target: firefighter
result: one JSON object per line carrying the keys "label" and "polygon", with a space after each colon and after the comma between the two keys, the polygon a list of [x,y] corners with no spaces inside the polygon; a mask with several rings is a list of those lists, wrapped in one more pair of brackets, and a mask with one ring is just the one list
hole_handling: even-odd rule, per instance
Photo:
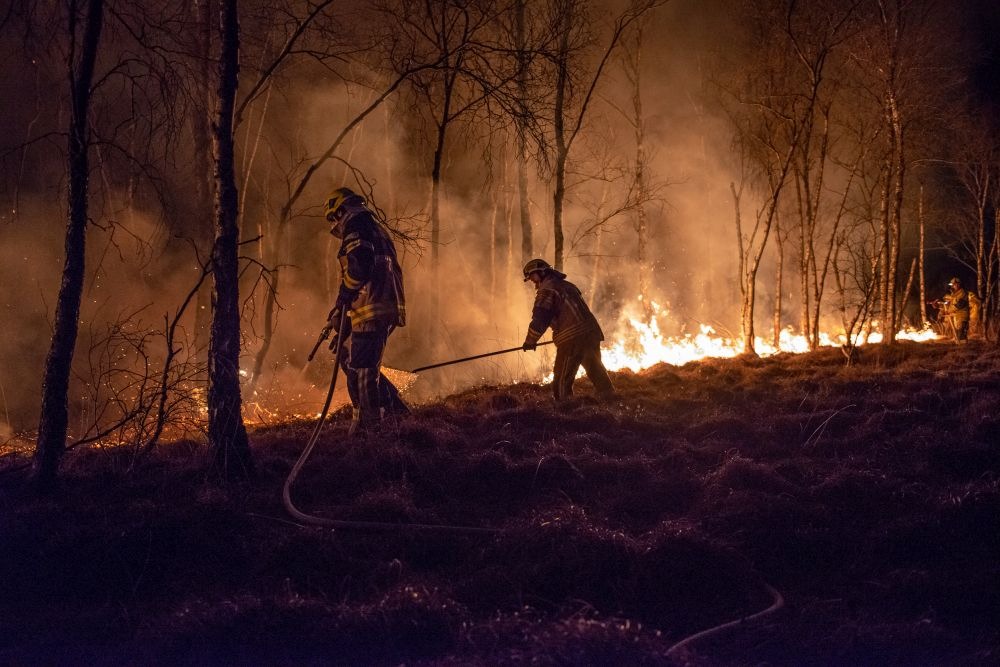
{"label": "firefighter", "polygon": [[940,309],[939,314],[944,316],[950,325],[954,339],[957,343],[966,343],[968,336],[970,313],[970,299],[969,292],[962,287],[960,278],[954,277],[948,283],[949,293],[932,303]]}
{"label": "firefighter", "polygon": [[600,343],[604,338],[601,328],[575,285],[566,280],[566,276],[541,259],[532,259],[523,266],[524,282],[533,282],[536,292],[531,321],[523,346],[523,350],[535,350],[540,337],[551,325],[556,351],[552,389],[557,402],[572,396],[575,377],[581,364],[594,386],[598,396],[607,399],[617,395],[601,359]]}
{"label": "firefighter", "polygon": [[335,329],[339,326],[342,314],[346,314],[344,330],[338,332],[344,342],[339,362],[346,376],[348,389],[354,410],[349,434],[353,435],[370,430],[386,416],[407,414],[409,410],[399,396],[398,390],[381,372],[381,364],[388,338],[394,329],[405,325],[405,303],[401,272],[394,245],[388,232],[372,213],[363,197],[345,187],[334,191],[326,201],[325,216],[331,225],[330,233],[341,240],[338,256],[342,279],[335,304],[329,315],[329,325]]}

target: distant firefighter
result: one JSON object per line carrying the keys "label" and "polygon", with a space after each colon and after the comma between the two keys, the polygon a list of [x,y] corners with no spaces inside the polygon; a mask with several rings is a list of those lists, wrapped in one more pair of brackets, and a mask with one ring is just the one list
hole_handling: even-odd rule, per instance
{"label": "distant firefighter", "polygon": [[345,187],[335,190],[326,201],[325,217],[331,224],[330,233],[341,240],[338,256],[342,279],[335,305],[329,315],[329,326],[338,327],[342,314],[346,313],[344,330],[338,332],[344,342],[339,362],[345,373],[349,393],[354,409],[350,435],[367,430],[380,423],[384,415],[404,414],[409,412],[397,389],[381,372],[381,364],[388,337],[396,327],[405,326],[405,303],[401,270],[394,245],[387,231],[378,221],[368,207],[364,198]]}
{"label": "distant firefighter", "polygon": [[531,320],[523,346],[523,350],[535,350],[539,339],[547,328],[551,327],[556,350],[552,387],[555,399],[560,402],[573,394],[573,385],[578,369],[583,366],[599,397],[608,398],[615,396],[616,392],[601,359],[600,343],[604,338],[601,328],[576,286],[566,280],[566,276],[541,259],[531,259],[523,268],[524,281],[534,283],[536,293]]}
{"label": "distant firefighter", "polygon": [[954,277],[948,282],[949,292],[940,299],[931,303],[939,309],[939,316],[945,318],[948,323],[955,341],[961,343],[967,342],[968,337],[970,314],[970,293],[961,286],[960,278]]}

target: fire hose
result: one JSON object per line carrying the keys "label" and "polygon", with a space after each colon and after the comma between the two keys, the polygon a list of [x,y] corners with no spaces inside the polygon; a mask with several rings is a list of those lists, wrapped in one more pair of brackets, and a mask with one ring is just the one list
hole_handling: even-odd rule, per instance
{"label": "fire hose", "polygon": [[[461,535],[489,535],[499,533],[499,529],[455,525],[379,522],[369,521],[340,520],[308,514],[298,509],[291,499],[291,487],[315,446],[329,410],[337,380],[343,341],[339,334],[329,345],[335,351],[332,377],[321,413],[304,450],[290,472],[283,486],[283,500],[285,508],[293,518],[303,523],[343,530],[382,532],[406,530]],[[701,639],[727,629],[748,623],[778,611],[784,606],[784,598],[778,591],[761,578],[760,583],[772,597],[772,604],[766,609],[742,618],[717,625],[689,636],[673,644],[665,655],[675,655],[681,650]],[[417,372],[501,354],[522,350],[522,346],[462,358],[421,367],[410,372]],[[322,332],[308,358],[310,362],[322,342],[329,336],[331,327],[327,326]],[[342,331],[345,323],[345,315],[342,311],[337,332]],[[537,345],[546,345],[553,341],[546,341]]]}
{"label": "fire hose", "polygon": [[[485,535],[498,533],[497,529],[439,524],[396,523],[367,521],[341,520],[308,514],[300,510],[295,506],[291,496],[291,487],[314,448],[326,419],[336,386],[344,338],[338,334],[330,344],[330,348],[334,350],[334,360],[332,376],[321,413],[306,445],[285,481],[282,493],[283,501],[286,511],[295,519],[303,523],[344,530],[355,530],[376,532],[405,530],[456,534]],[[417,372],[481,358],[522,350],[522,346],[439,363],[414,369],[410,372]],[[322,331],[308,358],[310,362],[321,344],[329,337],[332,327],[328,325]],[[341,311],[337,328],[337,332],[344,331],[346,312]],[[546,345],[553,341],[547,341],[537,345]]]}
{"label": "fire hose", "polygon": [[[291,497],[291,487],[312,451],[325,421],[336,385],[343,343],[339,333],[329,346],[335,351],[332,377],[323,408],[306,446],[290,472],[283,486],[283,500],[285,508],[293,518],[303,523],[343,530],[381,532],[405,530],[463,535],[489,535],[499,533],[499,529],[439,524],[396,523],[365,521],[340,520],[308,514],[295,507]],[[720,624],[693,634],[673,644],[666,652],[666,656],[672,656],[699,640],[727,629],[745,624],[776,612],[784,606],[784,599],[780,592],[761,578],[760,583],[772,597],[772,604],[766,609],[742,618]],[[410,372],[417,372],[501,354],[522,350],[524,347],[516,347],[419,367]],[[310,362],[320,345],[330,335],[331,327],[327,326],[322,331],[308,358]],[[342,331],[345,323],[345,315],[342,311],[337,332]],[[553,342],[547,341],[537,345],[545,345]]]}

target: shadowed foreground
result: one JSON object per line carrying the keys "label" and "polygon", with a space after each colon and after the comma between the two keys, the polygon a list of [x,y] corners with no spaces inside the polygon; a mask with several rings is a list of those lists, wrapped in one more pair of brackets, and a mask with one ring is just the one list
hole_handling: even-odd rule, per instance
{"label": "shadowed foreground", "polygon": [[[261,477],[255,485],[221,490],[205,482],[203,451],[188,442],[167,445],[129,474],[125,454],[93,451],[70,455],[58,496],[33,500],[21,472],[0,473],[0,662],[338,664],[812,664],[987,665],[1000,661],[1000,351],[991,344],[975,341],[967,346],[903,343],[895,349],[866,348],[856,366],[847,369],[838,350],[772,358],[708,361],[613,376],[624,400],[611,406],[590,399],[586,380],[573,404],[556,411],[545,388],[525,385],[474,390],[419,409],[380,438],[347,442],[345,411],[335,415],[293,491],[300,509],[342,519],[457,524],[500,528],[496,536],[472,537],[396,532],[376,534],[297,527],[284,520],[280,488],[312,425],[293,424],[250,434]],[[695,632],[762,610],[773,603],[765,582],[785,596],[784,609],[665,654],[672,645]]]}

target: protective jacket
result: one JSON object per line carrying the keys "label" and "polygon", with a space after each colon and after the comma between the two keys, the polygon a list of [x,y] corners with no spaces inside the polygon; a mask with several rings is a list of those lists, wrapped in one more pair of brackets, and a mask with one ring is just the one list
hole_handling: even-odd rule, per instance
{"label": "protective jacket", "polygon": [[550,270],[537,288],[531,319],[525,343],[536,343],[548,327],[552,328],[554,342],[557,347],[572,340],[587,339],[600,342],[605,337],[596,319],[583,299],[580,290],[573,284],[565,279],[565,274],[555,270]]}
{"label": "protective jacket", "polygon": [[966,289],[959,287],[960,288],[946,295],[940,300],[944,305],[944,313],[957,321],[968,321],[970,314],[970,302],[969,293]]}
{"label": "protective jacket", "polygon": [[367,208],[362,205],[349,209],[342,223],[342,242],[338,254],[342,275],[339,301],[351,303],[349,313],[353,329],[357,330],[361,325],[374,322],[390,326],[405,326],[405,302],[401,269],[398,262],[395,247],[386,229],[378,222]]}

